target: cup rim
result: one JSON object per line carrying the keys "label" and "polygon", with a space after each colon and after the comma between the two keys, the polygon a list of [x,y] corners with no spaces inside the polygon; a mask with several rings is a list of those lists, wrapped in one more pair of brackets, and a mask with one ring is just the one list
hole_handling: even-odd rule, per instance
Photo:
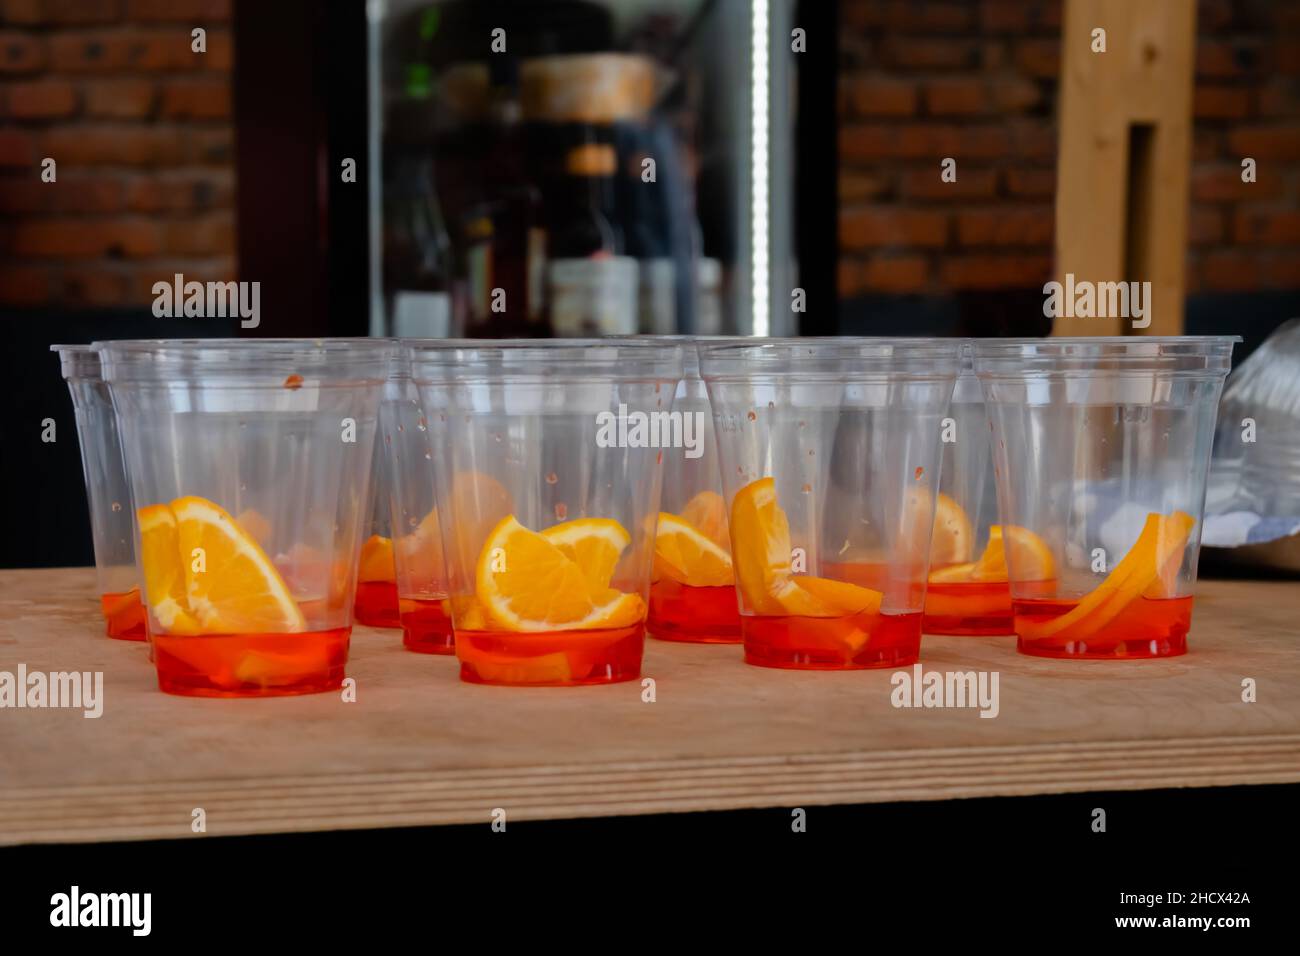
{"label": "cup rim", "polygon": [[1106,375],[1144,373],[1187,376],[1192,375],[1225,376],[1230,367],[1233,347],[1243,339],[1237,335],[1199,335],[1195,336],[1093,336],[998,339],[974,339],[973,346],[975,371],[981,378],[1035,376],[1065,373],[1073,375]]}
{"label": "cup rim", "polygon": [[348,382],[381,381],[386,377],[386,364],[396,348],[392,339],[361,337],[351,338],[323,337],[313,338],[221,339],[127,339],[92,342],[103,366],[105,380],[111,383],[187,380],[205,384],[216,380],[227,386],[235,379],[241,386],[258,387],[257,377],[277,378],[302,372],[322,381]]}
{"label": "cup rim", "polygon": [[442,344],[451,340],[405,342],[402,351],[408,361],[412,376],[420,384],[430,384],[429,375],[450,372],[459,380],[498,379],[585,379],[595,374],[613,380],[679,379],[682,371],[683,345],[676,343],[618,338],[574,338],[570,339],[489,339],[455,340],[457,344]]}

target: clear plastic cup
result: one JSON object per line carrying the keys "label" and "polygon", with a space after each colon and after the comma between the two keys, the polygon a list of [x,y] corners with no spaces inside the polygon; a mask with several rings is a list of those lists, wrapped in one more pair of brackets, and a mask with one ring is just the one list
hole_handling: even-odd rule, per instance
{"label": "clear plastic cup", "polygon": [[445,456],[445,442],[440,439],[446,425],[440,429],[424,413],[410,371],[410,352],[405,348],[393,360],[380,411],[381,448],[385,454],[398,599],[404,647],[415,652],[450,655],[455,653],[455,647],[441,525],[452,518],[446,509],[438,510],[435,489],[435,467]]}
{"label": "clear plastic cup", "polygon": [[671,401],[681,374],[681,348],[676,345],[634,340],[572,340],[550,344],[516,341],[453,348],[412,345],[412,372],[426,414],[440,432],[442,464],[435,469],[436,493],[454,519],[441,525],[448,570],[456,649],[463,681],[521,685],[579,685],[631,680],[640,675],[664,450],[682,435],[672,425]]}
{"label": "clear plastic cup", "polygon": [[[391,527],[389,463],[381,442],[375,441],[370,484],[371,499],[359,557],[354,615],[356,623],[372,627],[394,629],[401,627],[399,608],[393,533]],[[384,413],[381,405],[379,422],[382,434],[384,423]]]}
{"label": "clear plastic cup", "polygon": [[108,637],[142,641],[146,639],[145,614],[136,571],[131,501],[113,406],[107,385],[103,380],[99,356],[90,345],[52,345],[51,350],[59,354],[63,374],[72,397],[90,515],[100,602]]}
{"label": "clear plastic cup", "polygon": [[956,383],[948,416],[941,430],[942,460],[923,624],[925,633],[952,635],[1008,635],[1012,633],[1012,608],[999,520],[990,440],[981,387],[973,371],[971,342],[963,346],[962,370]]}
{"label": "clear plastic cup", "polygon": [[647,628],[649,635],[663,640],[699,643],[741,643],[740,622],[729,555],[730,543],[717,448],[707,390],[700,373],[696,345],[703,342],[741,341],[733,337],[697,338],[686,336],[666,336],[655,339],[683,345],[683,376],[676,389],[672,406],[689,430],[685,447],[665,450],[663,483],[655,560],[652,572]]}
{"label": "clear plastic cup", "polygon": [[1218,401],[1236,337],[1136,337],[976,341],[975,366],[983,388],[994,445],[994,460],[1019,651],[1036,656],[1103,659],[1165,657],[1184,653],[1191,618],[1202,512]]}
{"label": "clear plastic cup", "polygon": [[772,340],[760,345],[701,345],[700,363],[712,405],[728,507],[731,552],[740,606],[745,657],[748,663],[779,668],[848,669],[905,665],[917,660],[938,479],[942,419],[946,415],[958,369],[959,339],[843,339]]}
{"label": "clear plastic cup", "polygon": [[381,341],[295,340],[112,341],[98,345],[117,414],[136,513],[138,563],[149,610],[149,627],[161,690],[182,695],[227,697],[296,694],[332,690],[342,685],[351,629],[360,537],[366,517],[377,412],[392,346]]}

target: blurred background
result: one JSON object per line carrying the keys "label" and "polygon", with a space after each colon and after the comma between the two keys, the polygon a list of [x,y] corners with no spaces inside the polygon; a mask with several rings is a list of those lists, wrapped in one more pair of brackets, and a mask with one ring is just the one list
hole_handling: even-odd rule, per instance
{"label": "blurred background", "polygon": [[[75,440],[41,444],[41,421],[53,417],[72,436],[72,413],[49,343],[135,336],[238,335],[567,335],[617,333],[1047,335],[1042,284],[1104,252],[1129,279],[1147,274],[1134,250],[1154,245],[1178,302],[1154,330],[1242,334],[1238,361],[1300,304],[1300,0],[757,0],[0,0],[0,313],[9,341],[0,358],[17,405],[0,428],[6,460],[34,467],[4,469],[12,500],[36,500],[0,546],[0,565],[33,565],[30,535],[49,535],[68,543],[39,549],[51,564],[91,562]],[[260,282],[260,326],[252,330],[223,318],[155,318],[153,285],[179,274],[187,280]],[[1106,69],[1150,71],[1107,89],[1079,56],[1097,19],[1111,23]],[[1081,155],[1091,149],[1118,155],[1122,171],[1099,177]],[[1256,182],[1241,181],[1241,158],[1256,160]],[[940,178],[943,159],[956,159],[956,182]],[[1160,187],[1170,195],[1162,206],[1139,201]],[[56,160],[57,180],[42,181],[44,159]]]}

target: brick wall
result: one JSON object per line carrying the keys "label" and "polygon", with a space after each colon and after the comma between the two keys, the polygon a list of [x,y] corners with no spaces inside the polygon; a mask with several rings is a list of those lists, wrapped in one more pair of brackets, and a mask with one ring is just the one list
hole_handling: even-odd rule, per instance
{"label": "brick wall", "polygon": [[[841,0],[839,295],[925,293],[1034,287],[1051,277],[1053,247],[1057,101],[1062,3],[1058,0]],[[1294,0],[1202,0],[1198,5],[1198,35],[1188,292],[1300,288],[1300,1]],[[1242,156],[1258,160],[1259,182],[1248,185],[1239,180]],[[957,158],[957,182],[941,183],[938,167],[942,157]]]}
{"label": "brick wall", "polygon": [[[231,73],[230,0],[0,0],[0,305],[106,309],[152,303],[151,284],[179,272],[198,279],[232,278],[235,271],[233,131],[231,120]],[[57,182],[41,182],[41,163],[46,156],[57,161]],[[192,52],[191,29],[206,29],[207,53]]]}

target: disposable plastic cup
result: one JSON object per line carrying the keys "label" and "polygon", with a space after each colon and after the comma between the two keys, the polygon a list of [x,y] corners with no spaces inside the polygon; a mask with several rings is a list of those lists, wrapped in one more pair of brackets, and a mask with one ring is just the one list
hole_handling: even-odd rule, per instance
{"label": "disposable plastic cup", "polygon": [[1138,337],[976,341],[975,366],[982,385],[994,441],[993,452],[1018,647],[1022,653],[1057,658],[1122,659],[1164,657],[1185,653],[1192,612],[1201,523],[1217,408],[1235,337]]}
{"label": "disposable plastic cup", "polygon": [[463,681],[517,685],[580,685],[632,680],[640,675],[664,452],[682,440],[680,421],[671,411],[673,392],[681,376],[681,349],[678,345],[632,340],[570,340],[551,344],[515,341],[459,347],[411,346],[412,371],[426,416],[436,421],[442,464],[435,468],[437,501],[454,517],[440,525],[447,559],[456,651]]}
{"label": "disposable plastic cup", "polygon": [[384,342],[321,340],[109,341],[98,345],[117,414],[136,513],[138,561],[160,689],[174,694],[222,697],[269,696],[327,691],[342,686],[351,628],[360,538],[367,514],[377,411],[392,347]]}
{"label": "disposable plastic cup", "polygon": [[959,339],[828,339],[778,340],[749,345],[702,345],[699,360],[712,405],[727,503],[733,567],[740,606],[745,661],[767,667],[834,670],[906,665],[918,659],[938,478],[941,430],[958,370]]}
{"label": "disposable plastic cup", "polygon": [[998,514],[991,445],[981,389],[972,367],[971,342],[963,346],[962,370],[956,382],[949,414],[941,429],[942,460],[923,627],[926,633],[953,635],[1010,635],[1012,631],[1011,599]]}
{"label": "disposable plastic cup", "polygon": [[688,439],[681,448],[666,449],[655,560],[652,571],[647,628],[649,635],[663,640],[699,643],[741,643],[739,614],[729,553],[730,542],[713,421],[707,390],[700,373],[696,345],[703,342],[741,341],[733,337],[698,339],[686,336],[664,336],[658,340],[675,342],[683,347],[683,377],[676,387],[672,408],[681,415]]}
{"label": "disposable plastic cup", "polygon": [[392,362],[380,409],[381,447],[385,455],[395,568],[397,594],[404,646],[414,652],[448,655],[455,653],[446,566],[443,549],[442,524],[453,519],[446,509],[439,509],[435,491],[435,468],[445,451],[438,435],[446,432],[428,420],[411,377],[409,352],[404,349]]}
{"label": "disposable plastic cup", "polygon": [[99,356],[90,345],[52,345],[51,350],[59,354],[63,374],[72,397],[91,524],[99,599],[108,637],[142,641],[146,639],[145,616],[136,570],[131,500],[113,406],[107,385],[103,380]]}
{"label": "disposable plastic cup", "polygon": [[[358,577],[354,611],[355,623],[378,628],[401,628],[390,504],[390,475],[389,462],[382,443],[375,441],[370,486],[371,499],[358,562]],[[382,434],[384,423],[384,413],[382,403],[379,419]]]}

